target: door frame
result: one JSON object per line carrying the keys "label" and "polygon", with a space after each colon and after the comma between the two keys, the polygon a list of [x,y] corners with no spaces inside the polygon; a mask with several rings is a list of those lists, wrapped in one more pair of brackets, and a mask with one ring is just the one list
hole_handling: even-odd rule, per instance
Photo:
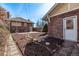
{"label": "door frame", "polygon": [[[65,41],[65,31],[64,27],[65,23],[64,25],[64,19],[65,19],[69,17],[64,17],[66,18],[63,18],[63,38]],[[75,32],[76,36],[76,41],[75,39],[76,43],[78,39],[78,32],[76,28],[76,34]],[[71,17],[76,17],[76,22],[77,20],[77,15],[73,15],[75,16],[68,16]],[[78,23],[76,26],[77,28]]]}

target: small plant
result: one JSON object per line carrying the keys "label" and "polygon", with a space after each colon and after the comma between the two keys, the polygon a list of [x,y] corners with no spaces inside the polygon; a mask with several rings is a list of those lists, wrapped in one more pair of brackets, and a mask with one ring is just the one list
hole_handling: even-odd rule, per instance
{"label": "small plant", "polygon": [[0,25],[0,28],[4,28],[4,26],[2,25]]}
{"label": "small plant", "polygon": [[5,30],[5,32],[11,33],[10,32],[6,26],[4,25],[0,25],[0,29]]}
{"label": "small plant", "polygon": [[0,28],[5,30],[6,29],[7,29],[5,25],[0,25]]}

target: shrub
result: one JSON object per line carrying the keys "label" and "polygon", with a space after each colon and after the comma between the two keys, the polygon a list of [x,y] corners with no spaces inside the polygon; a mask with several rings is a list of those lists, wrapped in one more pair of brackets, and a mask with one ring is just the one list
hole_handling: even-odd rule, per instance
{"label": "shrub", "polygon": [[46,32],[47,34],[48,30],[48,25],[46,23],[43,28],[42,32]]}

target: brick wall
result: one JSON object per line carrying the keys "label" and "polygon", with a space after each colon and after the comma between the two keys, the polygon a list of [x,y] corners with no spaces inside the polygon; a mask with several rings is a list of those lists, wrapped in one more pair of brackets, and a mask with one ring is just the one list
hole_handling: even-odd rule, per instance
{"label": "brick wall", "polygon": [[[76,14],[77,18],[77,22],[79,25],[79,9],[77,9],[66,13],[55,16],[50,18],[50,22],[48,28],[48,34],[49,36],[58,38],[62,39],[63,37],[63,18],[71,16],[75,16]],[[79,33],[79,26],[78,24],[78,30],[77,28],[78,31],[78,35]],[[79,40],[79,37],[78,38]]]}
{"label": "brick wall", "polygon": [[62,30],[63,32],[63,25],[62,18],[56,16],[56,17],[51,18],[51,22],[49,24],[48,29],[49,27],[48,31],[49,35],[57,38],[62,38],[63,34]]}

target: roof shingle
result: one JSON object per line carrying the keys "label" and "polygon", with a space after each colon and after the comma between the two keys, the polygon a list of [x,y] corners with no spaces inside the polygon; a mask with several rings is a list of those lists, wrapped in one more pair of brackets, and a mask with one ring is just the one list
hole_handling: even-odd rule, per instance
{"label": "roof shingle", "polygon": [[33,23],[32,21],[25,19],[21,17],[15,17],[17,18],[12,18],[8,19],[11,21],[15,21],[22,22]]}

